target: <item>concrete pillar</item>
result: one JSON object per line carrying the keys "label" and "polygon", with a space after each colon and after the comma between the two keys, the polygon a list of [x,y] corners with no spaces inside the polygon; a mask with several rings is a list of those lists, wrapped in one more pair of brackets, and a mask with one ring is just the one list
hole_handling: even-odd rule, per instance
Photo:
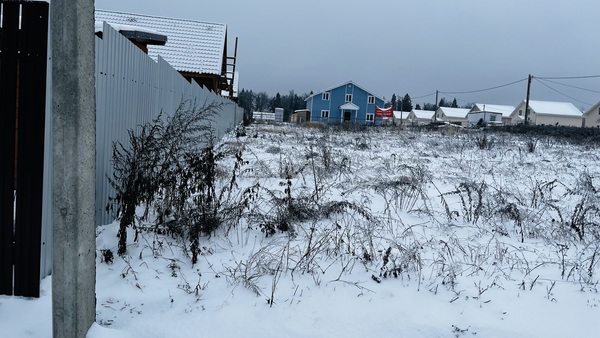
{"label": "concrete pillar", "polygon": [[53,309],[53,336],[63,338],[84,337],[95,320],[95,134],[95,49],[94,22],[94,0],[81,0],[75,1],[51,0],[52,86],[52,96],[53,174],[52,178],[53,216],[53,271],[52,275]]}

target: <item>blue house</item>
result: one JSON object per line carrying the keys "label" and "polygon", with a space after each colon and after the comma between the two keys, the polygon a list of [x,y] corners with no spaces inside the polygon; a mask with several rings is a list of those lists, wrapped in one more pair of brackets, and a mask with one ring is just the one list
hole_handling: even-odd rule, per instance
{"label": "blue house", "polygon": [[381,123],[381,118],[376,118],[375,115],[376,106],[380,107],[384,107],[384,100],[361,87],[351,81],[330,88],[310,96],[306,100],[306,108],[310,113],[310,119],[312,122],[333,123],[346,123],[366,124],[370,123],[377,124]]}

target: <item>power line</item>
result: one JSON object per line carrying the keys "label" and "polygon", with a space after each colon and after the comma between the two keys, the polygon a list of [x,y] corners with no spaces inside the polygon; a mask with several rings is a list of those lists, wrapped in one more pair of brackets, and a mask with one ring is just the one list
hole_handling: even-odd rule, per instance
{"label": "power line", "polygon": [[536,78],[546,80],[552,80],[571,79],[581,79],[596,78],[600,78],[600,75],[588,75],[586,76],[574,76],[556,77],[537,77],[536,75]]}
{"label": "power line", "polygon": [[543,85],[552,90],[562,95],[580,103],[592,106],[592,104],[579,100],[560,91],[546,84],[536,77],[534,77],[534,79]]}
{"label": "power line", "polygon": [[576,86],[563,83],[555,81],[541,79],[541,80],[557,84],[577,89],[591,92],[596,93],[600,93],[600,91],[590,89]]}
{"label": "power line", "polygon": [[429,94],[416,97],[411,97],[411,100],[414,100],[423,98],[428,97],[436,94],[435,93],[434,91],[433,93],[431,93]]}
{"label": "power line", "polygon": [[443,91],[439,91],[439,93],[448,94],[466,94],[475,93],[492,90],[501,88],[516,84],[527,80],[527,78],[523,78],[525,79],[522,79],[505,84],[492,87],[488,88],[475,90],[467,91],[459,91],[455,92]]}

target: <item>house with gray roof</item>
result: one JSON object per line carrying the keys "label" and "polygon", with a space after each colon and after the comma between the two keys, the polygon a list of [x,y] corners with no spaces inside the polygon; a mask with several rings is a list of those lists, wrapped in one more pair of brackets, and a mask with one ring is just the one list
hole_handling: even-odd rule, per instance
{"label": "house with gray roof", "polygon": [[[561,102],[545,101],[529,100],[529,114],[528,118],[530,124],[539,125],[553,125],[582,127],[584,122],[584,117],[581,111],[569,102]],[[526,102],[524,99],[515,109],[511,114],[512,124],[519,124],[525,122],[525,108]]]}
{"label": "house with gray roof", "polygon": [[[156,61],[160,56],[189,81],[193,81],[218,94],[226,93],[233,99],[235,90],[235,73],[236,50],[233,57],[227,57],[227,26],[224,24],[184,19],[171,18],[95,9],[95,18],[98,23],[106,22],[119,31],[142,49],[146,48],[147,54]],[[148,44],[131,37],[131,30],[143,33],[152,37],[162,36],[166,38],[163,44]],[[102,28],[101,24],[96,26]]]}

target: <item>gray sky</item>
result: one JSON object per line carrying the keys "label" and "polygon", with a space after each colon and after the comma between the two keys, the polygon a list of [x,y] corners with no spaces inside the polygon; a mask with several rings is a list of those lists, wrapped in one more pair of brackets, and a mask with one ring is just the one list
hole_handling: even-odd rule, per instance
{"label": "gray sky", "polygon": [[[228,25],[229,50],[232,57],[235,37],[239,37],[237,69],[240,73],[240,88],[285,94],[292,90],[299,94],[319,91],[349,80],[389,100],[392,94],[403,95],[408,92],[414,103],[435,102],[435,95],[417,98],[435,92],[461,92],[490,88],[524,79],[531,73],[534,77],[563,77],[600,75],[599,0],[380,0],[368,1],[346,0],[342,1],[312,0],[296,1],[274,0],[238,0],[216,1],[170,0],[96,0],[96,8],[136,13],[223,23]],[[600,78],[568,79],[536,80],[532,82],[531,99],[573,102],[578,108],[587,108],[600,100]],[[448,99],[457,98],[459,106],[470,102],[516,105],[525,98],[527,83],[523,81],[500,89],[473,93],[439,94]]]}

